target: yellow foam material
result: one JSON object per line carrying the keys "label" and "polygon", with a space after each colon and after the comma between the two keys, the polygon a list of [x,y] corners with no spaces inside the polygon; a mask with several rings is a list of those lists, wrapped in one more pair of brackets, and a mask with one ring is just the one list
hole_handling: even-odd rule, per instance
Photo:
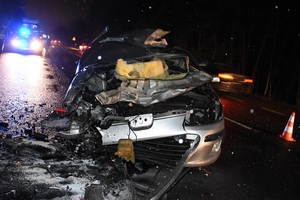
{"label": "yellow foam material", "polygon": [[120,139],[118,142],[117,152],[113,153],[116,155],[123,158],[128,162],[130,161],[134,164],[135,163],[134,150],[133,145],[133,141],[129,139]]}
{"label": "yellow foam material", "polygon": [[118,59],[116,67],[116,71],[118,75],[122,76],[128,79],[148,78],[163,79],[167,78],[168,76],[168,67],[165,62],[165,61],[157,57],[152,61],[146,62],[141,62],[132,64],[128,64],[122,59]]}

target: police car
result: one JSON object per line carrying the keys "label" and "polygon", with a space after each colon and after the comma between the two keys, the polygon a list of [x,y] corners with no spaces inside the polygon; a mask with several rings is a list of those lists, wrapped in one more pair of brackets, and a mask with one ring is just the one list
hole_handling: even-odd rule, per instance
{"label": "police car", "polygon": [[20,20],[10,20],[6,27],[5,28],[5,32],[3,41],[2,50],[6,52],[30,53],[37,54],[41,54],[43,50],[43,40],[39,26],[39,24],[38,20],[24,18]]}

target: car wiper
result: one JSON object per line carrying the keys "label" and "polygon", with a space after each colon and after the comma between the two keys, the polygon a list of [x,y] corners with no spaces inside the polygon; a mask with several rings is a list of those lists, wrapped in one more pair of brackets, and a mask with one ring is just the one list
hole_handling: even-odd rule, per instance
{"label": "car wiper", "polygon": [[109,31],[109,27],[107,25],[102,32],[87,46],[91,46],[93,44],[101,37]]}

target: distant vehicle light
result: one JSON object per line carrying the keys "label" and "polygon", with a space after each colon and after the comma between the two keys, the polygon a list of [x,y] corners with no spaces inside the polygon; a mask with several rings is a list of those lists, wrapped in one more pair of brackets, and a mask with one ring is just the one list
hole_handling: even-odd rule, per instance
{"label": "distant vehicle light", "polygon": [[249,83],[253,83],[253,80],[251,79],[244,79],[244,82]]}
{"label": "distant vehicle light", "polygon": [[61,43],[61,41],[59,40],[51,40],[50,44],[51,42],[51,45],[60,45]]}
{"label": "distant vehicle light", "polygon": [[219,73],[218,76],[219,77],[222,79],[231,80],[235,79],[234,78],[232,75],[224,73]]}
{"label": "distant vehicle light", "polygon": [[81,44],[79,47],[80,52],[81,51],[84,51],[89,47],[85,44]]}

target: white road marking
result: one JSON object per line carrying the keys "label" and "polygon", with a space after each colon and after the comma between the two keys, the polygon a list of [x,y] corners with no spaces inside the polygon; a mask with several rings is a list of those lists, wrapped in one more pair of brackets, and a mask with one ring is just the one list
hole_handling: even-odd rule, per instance
{"label": "white road marking", "polygon": [[256,131],[254,129],[250,127],[236,121],[226,117],[223,118],[225,119],[240,126],[249,130],[253,130]]}

